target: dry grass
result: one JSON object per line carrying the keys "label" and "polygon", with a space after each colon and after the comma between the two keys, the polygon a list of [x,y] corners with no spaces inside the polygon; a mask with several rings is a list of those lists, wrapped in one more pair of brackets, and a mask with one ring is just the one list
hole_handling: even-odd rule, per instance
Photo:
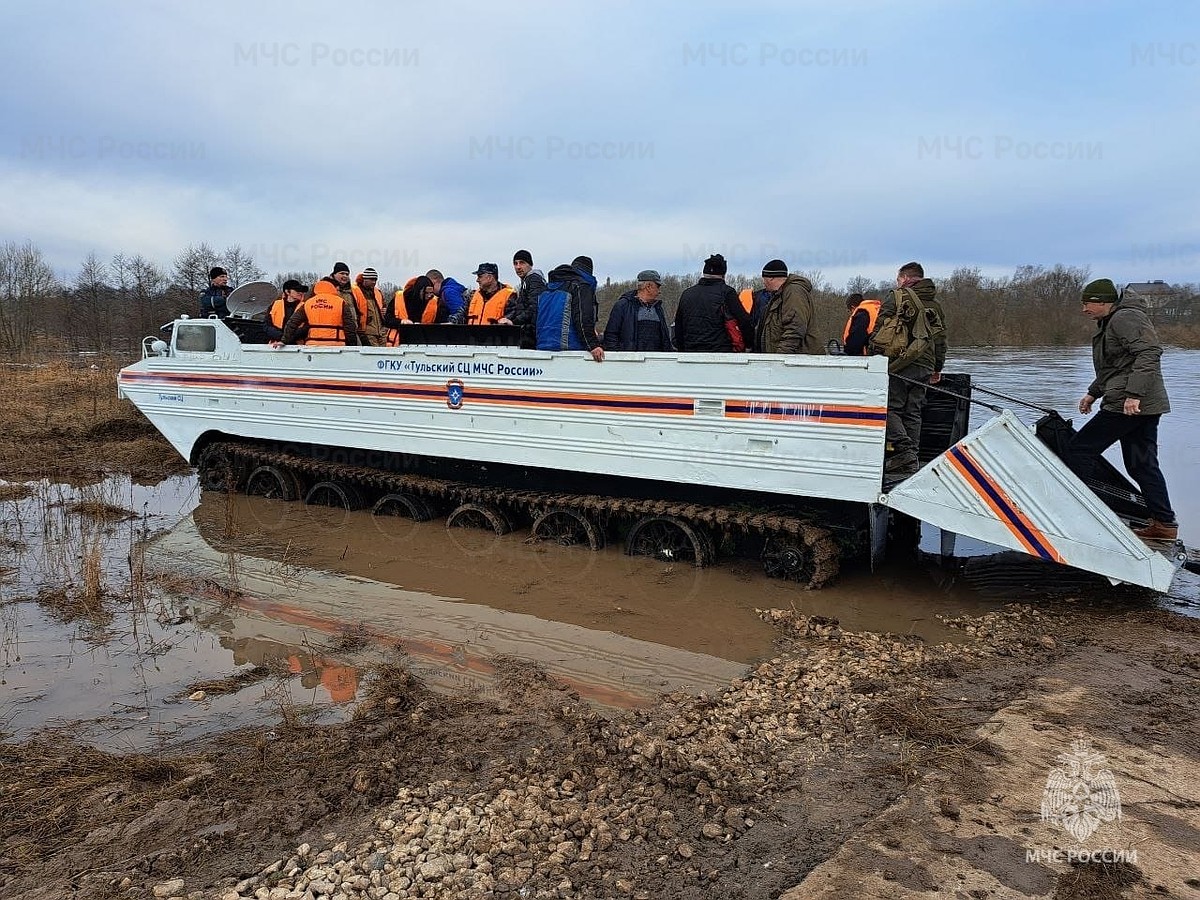
{"label": "dry grass", "polygon": [[997,760],[1005,758],[1003,752],[995,743],[975,733],[979,723],[966,720],[952,710],[933,706],[925,699],[908,697],[891,699],[882,703],[874,712],[875,723],[885,732],[897,735],[900,739],[900,751],[897,761],[889,766],[887,774],[902,778],[907,784],[920,777],[928,770],[934,768],[966,774],[976,770],[982,756]]}
{"label": "dry grass", "polygon": [[1126,895],[1126,890],[1142,881],[1144,876],[1139,868],[1126,862],[1074,864],[1071,870],[1059,875],[1052,900],[1118,900]]}
{"label": "dry grass", "polygon": [[341,626],[336,634],[331,637],[326,644],[326,649],[333,652],[341,652],[346,653],[362,650],[371,644],[371,634],[362,622],[352,625],[347,623]]}
{"label": "dry grass", "polygon": [[6,484],[0,486],[0,502],[17,502],[25,499],[33,494],[33,488],[26,484],[20,483]]}
{"label": "dry grass", "polygon": [[198,691],[202,691],[211,696],[216,696],[232,694],[237,692],[248,685],[262,680],[273,675],[272,670],[266,666],[255,666],[248,670],[236,673],[222,678],[197,681],[180,692],[177,696],[184,697]]}
{"label": "dry grass", "polygon": [[61,360],[38,366],[8,368],[0,382],[0,420],[6,423],[0,438],[0,479],[21,480],[42,477],[79,477],[102,472],[154,474],[163,477],[188,470],[187,465],[132,404],[117,397],[116,372],[130,360],[95,360],[96,369],[74,367]]}
{"label": "dry grass", "polygon": [[[146,754],[111,755],[82,745],[72,745],[64,752],[64,742],[52,736],[18,745],[0,745],[0,785],[5,809],[3,831],[8,833],[5,852],[17,863],[46,858],[77,836],[81,824],[76,818],[80,810],[87,807],[98,791],[112,791],[114,785],[135,783],[141,790],[135,795],[139,806],[147,805],[146,801],[185,795],[190,787],[187,776],[192,768],[185,759],[172,761]],[[118,807],[128,802],[128,794],[114,792],[110,805]]]}
{"label": "dry grass", "polygon": [[57,587],[39,592],[34,599],[44,609],[61,622],[66,623],[85,621],[97,627],[108,626],[114,620],[114,612],[105,606],[102,585],[97,584],[81,590],[76,587]]}
{"label": "dry grass", "polygon": [[69,503],[66,507],[68,511],[93,519],[99,522],[107,523],[136,518],[136,513],[114,504],[98,499],[85,499]]}

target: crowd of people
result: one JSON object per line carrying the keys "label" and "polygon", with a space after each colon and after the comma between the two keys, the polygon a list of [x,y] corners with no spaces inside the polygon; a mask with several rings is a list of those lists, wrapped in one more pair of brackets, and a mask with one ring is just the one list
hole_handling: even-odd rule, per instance
{"label": "crowd of people", "polygon": [[[349,267],[342,261],[311,287],[289,279],[268,311],[265,329],[271,344],[399,346],[402,326],[439,324],[516,326],[522,347],[550,351],[581,350],[600,363],[606,351],[825,354],[830,343],[814,332],[813,286],[806,277],[790,272],[785,260],[770,260],[761,268],[762,288],[736,291],[726,282],[727,262],[719,253],[704,260],[701,278],[681,294],[671,326],[660,298],[662,277],[650,268],[637,273],[636,287],[619,297],[601,331],[592,258],[581,255],[543,275],[529,250],[517,250],[512,259],[516,287],[502,282],[498,263],[484,262],[473,272],[477,286],[473,292],[435,268],[411,279],[389,299],[382,295],[377,271],[369,266],[352,279]],[[1143,305],[1121,297],[1110,279],[1097,279],[1082,289],[1083,312],[1099,323],[1092,345],[1096,378],[1078,405],[1084,415],[1100,400],[1101,410],[1072,439],[1067,462],[1084,481],[1091,477],[1104,450],[1120,442],[1126,469],[1144,493],[1151,520],[1138,534],[1147,539],[1174,540],[1178,528],[1157,458],[1157,424],[1169,407],[1160,365],[1162,347]],[[933,284],[917,261],[899,267],[894,287],[878,299],[851,293],[838,351],[851,356],[882,355],[889,357],[885,477],[900,480],[918,471],[922,411],[929,385],[938,385],[947,356],[945,317]],[[227,317],[228,272],[217,266],[210,271],[210,286],[200,297],[200,316]]]}

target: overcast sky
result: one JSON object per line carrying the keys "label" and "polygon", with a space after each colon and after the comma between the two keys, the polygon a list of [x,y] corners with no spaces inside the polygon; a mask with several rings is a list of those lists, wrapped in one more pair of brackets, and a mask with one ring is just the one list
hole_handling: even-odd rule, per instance
{"label": "overcast sky", "polygon": [[913,258],[936,277],[964,264],[1003,274],[1022,264],[1076,264],[1117,280],[1200,281],[1200,5],[1190,2],[912,0],[908,2],[648,3],[602,2],[496,3],[72,2],[44,1],[6,10],[0,57],[4,80],[0,175],[2,240],[34,241],[64,278],[73,276],[85,254],[141,253],[166,266],[188,243],[241,244],[270,275],[287,270],[328,270],[336,259],[375,267],[392,282],[436,266],[466,282],[478,261],[509,262],[515,249],[528,247],[543,270],[583,253],[594,257],[598,277],[631,278],[640,268],[694,272],[708,252],[725,252],[732,270],[756,274],[766,260],[780,256],[795,270],[819,270],[838,287],[855,274],[884,278]]}

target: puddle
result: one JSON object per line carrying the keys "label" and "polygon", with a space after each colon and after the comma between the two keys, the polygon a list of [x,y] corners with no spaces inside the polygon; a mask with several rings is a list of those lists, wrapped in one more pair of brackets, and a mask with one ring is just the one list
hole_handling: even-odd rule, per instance
{"label": "puddle", "polygon": [[[64,728],[74,737],[105,748],[134,749],[182,743],[212,732],[250,724],[278,722],[283,712],[335,719],[347,715],[357,687],[357,671],[326,657],[319,649],[262,638],[242,642],[205,626],[195,605],[179,605],[143,570],[145,540],[186,520],[199,498],[194,478],[184,476],[146,487],[121,477],[79,486],[43,482],[0,484],[0,732],[19,739],[40,728]],[[238,693],[210,696],[201,702],[187,701],[188,687],[199,680],[225,678],[248,663],[270,665],[276,674],[247,685]]]}
{"label": "puddle", "polygon": [[[322,722],[342,720],[352,711],[367,666],[401,651],[411,671],[435,691],[496,696],[497,657],[533,660],[600,708],[627,708],[650,702],[664,690],[716,691],[772,652],[775,632],[758,619],[755,608],[777,607],[839,618],[848,629],[916,634],[931,642],[961,637],[938,623],[938,615],[981,614],[1018,595],[1014,581],[998,592],[976,591],[977,582],[929,567],[893,565],[879,573],[847,572],[830,588],[810,593],[764,577],[755,561],[729,561],[705,570],[625,556],[615,545],[596,553],[473,531],[236,495],[200,494],[190,476],[147,487],[116,478],[93,485],[0,485],[0,731],[19,738],[45,726],[70,728],[72,735],[102,747],[135,749],[182,744],[219,730],[255,725],[268,729],[291,715]],[[254,677],[195,701],[187,699],[195,684],[256,670]],[[1196,604],[1196,578],[1182,575],[1165,605]]]}

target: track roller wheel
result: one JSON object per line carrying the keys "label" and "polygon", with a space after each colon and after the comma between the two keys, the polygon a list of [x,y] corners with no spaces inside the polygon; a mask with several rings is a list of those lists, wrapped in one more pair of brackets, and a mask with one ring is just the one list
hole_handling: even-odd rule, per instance
{"label": "track roller wheel", "polygon": [[297,500],[300,494],[299,487],[293,475],[285,469],[272,465],[260,465],[253,470],[248,477],[244,491],[248,495],[287,501]]}
{"label": "track roller wheel", "polygon": [[312,486],[305,495],[304,501],[306,505],[315,506],[324,506],[352,511],[360,509],[365,505],[361,495],[356,487],[348,483],[335,481],[319,481]]}
{"label": "track roller wheel", "polygon": [[801,535],[787,535],[777,534],[767,537],[761,555],[764,573],[769,577],[794,581],[806,589],[816,589],[824,586],[833,580],[839,571],[840,552],[830,533],[822,528],[808,527]]}
{"label": "track roller wheel", "polygon": [[202,489],[218,492],[236,492],[240,483],[240,477],[244,470],[237,464],[227,450],[219,445],[212,445],[202,450],[198,459],[198,478]]}
{"label": "track roller wheel", "polygon": [[564,507],[555,507],[542,512],[534,521],[531,528],[530,541],[546,541],[566,546],[587,546],[590,550],[597,551],[605,546],[605,534],[597,523],[586,514]]}
{"label": "track roller wheel", "polygon": [[626,553],[635,556],[649,556],[667,562],[687,562],[701,568],[714,562],[715,552],[711,540],[703,528],[692,525],[676,516],[646,516],[638,520],[629,531],[626,542]]}
{"label": "track roller wheel", "polygon": [[813,564],[810,551],[799,538],[772,536],[766,540],[761,555],[763,570],[768,577],[783,579],[806,583],[811,579]]}
{"label": "track roller wheel", "polygon": [[465,503],[452,510],[445,523],[447,528],[475,528],[492,531],[498,535],[504,535],[512,531],[512,524],[502,510],[490,504]]}
{"label": "track roller wheel", "polygon": [[372,509],[372,514],[376,516],[393,516],[407,518],[417,522],[425,522],[431,520],[434,516],[434,510],[426,499],[418,495],[405,493],[389,493],[379,499]]}

